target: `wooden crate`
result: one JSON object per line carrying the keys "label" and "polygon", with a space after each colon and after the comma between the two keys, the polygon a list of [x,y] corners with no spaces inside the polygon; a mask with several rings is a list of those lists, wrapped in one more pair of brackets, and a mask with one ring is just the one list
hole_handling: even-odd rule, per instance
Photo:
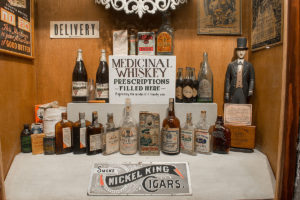
{"label": "wooden crate", "polygon": [[254,149],[255,147],[255,132],[256,126],[244,126],[228,125],[227,123],[226,127],[230,129],[231,133],[231,147],[241,148]]}

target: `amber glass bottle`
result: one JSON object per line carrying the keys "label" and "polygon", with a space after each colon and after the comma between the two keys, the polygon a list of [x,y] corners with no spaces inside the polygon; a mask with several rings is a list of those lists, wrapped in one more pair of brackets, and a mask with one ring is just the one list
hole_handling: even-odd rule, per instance
{"label": "amber glass bottle", "polygon": [[175,99],[171,98],[169,99],[169,103],[168,116],[163,120],[162,133],[162,152],[166,154],[173,155],[179,154],[180,152],[180,144],[181,132],[180,123],[179,119],[175,116],[174,104],[174,100]]}
{"label": "amber glass bottle", "polygon": [[98,114],[95,110],[92,114],[92,125],[88,126],[87,131],[86,144],[87,142],[87,151],[86,151],[88,155],[92,155],[97,154],[102,152],[102,139],[101,137],[104,131],[103,126],[102,124],[98,122]]}
{"label": "amber glass bottle", "polygon": [[229,129],[224,126],[224,124],[222,116],[218,116],[213,131],[212,135],[213,147],[213,151],[214,153],[227,154],[229,151],[231,143],[231,133]]}
{"label": "amber glass bottle", "polygon": [[65,153],[72,152],[72,127],[73,123],[72,122],[67,120],[67,113],[65,112],[61,114],[62,118],[62,120],[55,125],[55,150],[56,154],[61,154]]}
{"label": "amber glass bottle", "polygon": [[86,153],[86,131],[87,127],[91,125],[91,124],[89,121],[85,120],[85,113],[79,113],[79,120],[73,124],[72,133],[72,139],[73,153],[76,154]]}
{"label": "amber glass bottle", "polygon": [[178,103],[182,103],[183,101],[183,96],[182,92],[183,88],[183,78],[182,73],[183,69],[182,68],[178,68],[177,74],[176,85],[176,102]]}

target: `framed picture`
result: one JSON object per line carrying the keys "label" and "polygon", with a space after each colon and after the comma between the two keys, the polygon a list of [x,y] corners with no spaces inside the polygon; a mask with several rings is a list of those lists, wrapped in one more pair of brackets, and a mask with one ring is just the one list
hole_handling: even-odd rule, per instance
{"label": "framed picture", "polygon": [[34,25],[33,4],[33,0],[1,0],[0,3],[1,16],[0,21],[0,52],[2,52],[22,57],[33,59]]}
{"label": "framed picture", "polygon": [[242,19],[241,21],[242,12],[241,7],[242,9],[242,4],[241,0],[198,0],[197,4],[198,10],[197,9],[198,34],[215,35],[241,35],[241,27]]}
{"label": "framed picture", "polygon": [[258,50],[264,48],[268,46],[273,46],[282,43],[282,38],[283,16],[283,5],[282,0],[252,0],[252,12],[251,35],[251,45],[252,51]]}

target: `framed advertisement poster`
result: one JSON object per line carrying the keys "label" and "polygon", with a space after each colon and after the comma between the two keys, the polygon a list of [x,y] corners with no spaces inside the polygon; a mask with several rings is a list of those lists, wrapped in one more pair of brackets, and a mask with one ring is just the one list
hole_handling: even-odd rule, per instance
{"label": "framed advertisement poster", "polygon": [[33,6],[33,0],[0,0],[0,10],[1,14],[0,23],[0,52],[2,52],[22,57],[29,58],[33,59],[33,53],[34,29]]}
{"label": "framed advertisement poster", "polygon": [[273,46],[282,43],[282,34],[283,20],[282,4],[283,6],[282,0],[252,0],[252,12],[251,35],[251,42],[252,52],[263,48]]}
{"label": "framed advertisement poster", "polygon": [[241,35],[241,27],[242,22],[241,18],[242,14],[242,0],[227,0],[223,1],[211,0],[198,0],[197,5],[198,9],[197,12],[198,34],[215,35]]}

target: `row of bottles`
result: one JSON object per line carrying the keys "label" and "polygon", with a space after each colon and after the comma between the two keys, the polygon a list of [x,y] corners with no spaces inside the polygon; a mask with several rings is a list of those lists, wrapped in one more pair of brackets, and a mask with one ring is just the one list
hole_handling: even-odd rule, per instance
{"label": "row of bottles", "polygon": [[213,76],[212,72],[208,63],[208,56],[206,52],[204,52],[203,59],[200,70],[198,74],[198,78],[195,78],[195,69],[190,67],[186,67],[185,79],[184,77],[183,79],[183,70],[182,68],[178,68],[177,72],[176,87],[176,102],[182,103],[205,102],[213,102]]}
{"label": "row of bottles", "polygon": [[[72,77],[72,101],[75,102],[84,102],[88,101],[89,97],[93,96],[89,99],[93,100],[92,98],[95,98],[97,100],[101,100],[105,102],[109,102],[109,78],[108,65],[106,59],[106,54],[104,49],[102,49],[101,54],[102,52],[100,61],[96,75],[96,83],[95,87],[93,82],[88,82],[88,77],[86,69],[83,61],[82,50],[78,48],[77,59],[73,72]],[[92,95],[90,91],[91,86],[92,87],[96,88],[93,90],[92,88]]]}

